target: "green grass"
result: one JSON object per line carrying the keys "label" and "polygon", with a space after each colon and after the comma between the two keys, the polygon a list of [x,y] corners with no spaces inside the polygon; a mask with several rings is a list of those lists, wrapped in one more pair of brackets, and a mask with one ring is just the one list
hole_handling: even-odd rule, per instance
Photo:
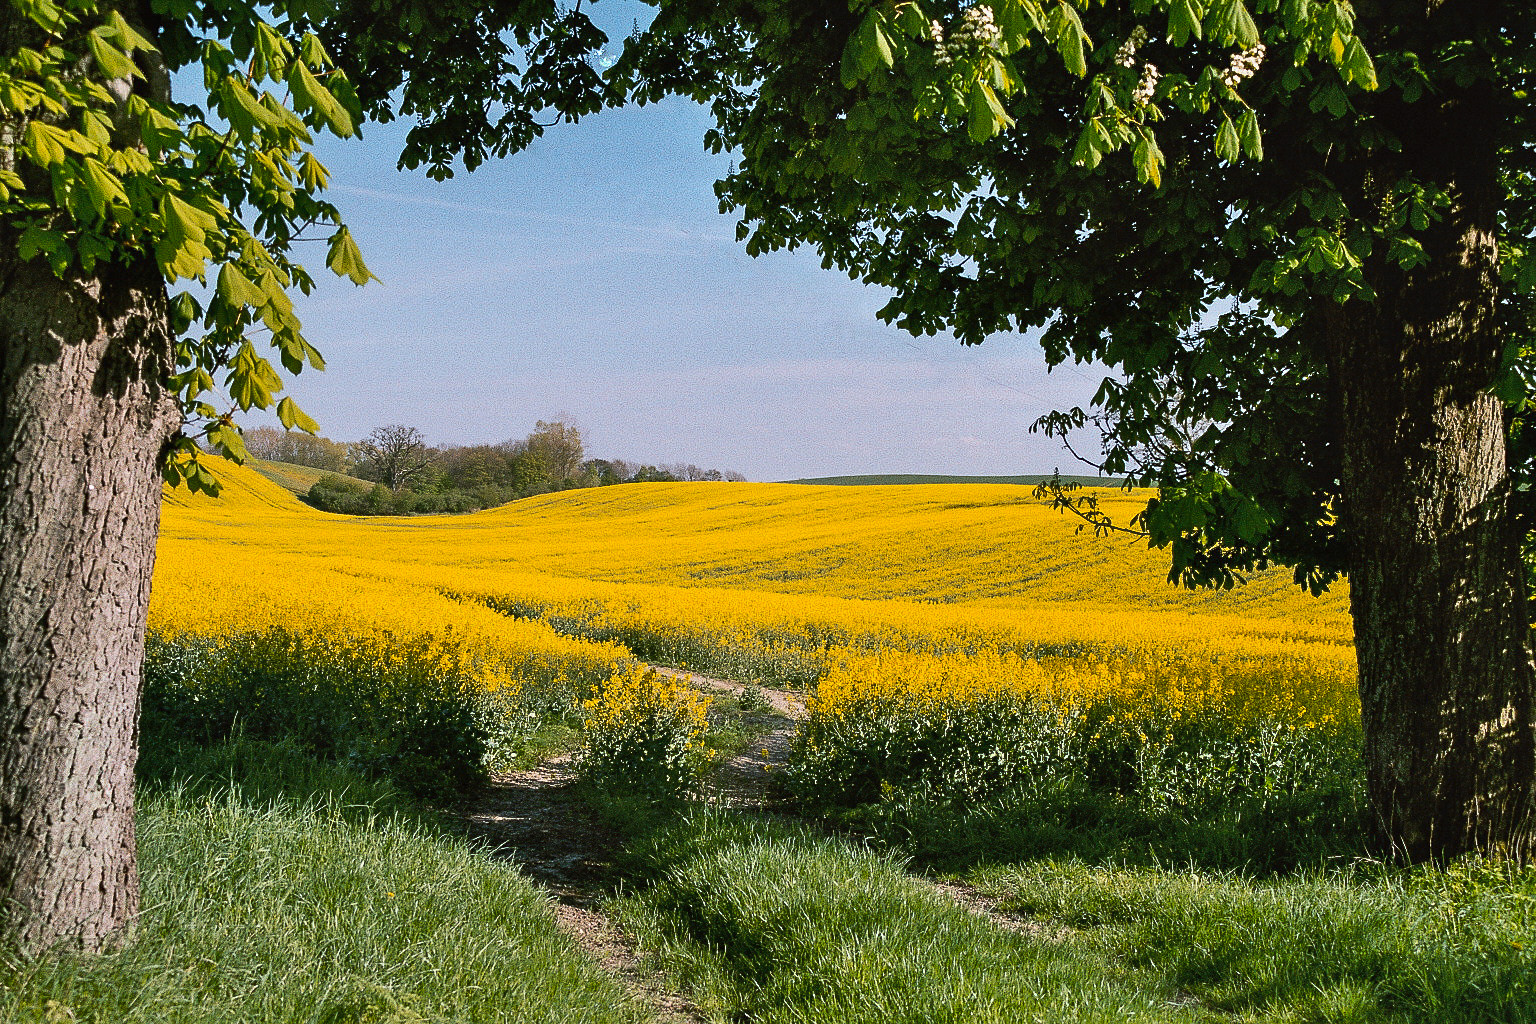
{"label": "green grass", "polygon": [[814,827],[697,809],[681,817],[634,816],[619,823],[643,830],[626,858],[626,893],[608,904],[659,968],[718,1020],[831,1024],[898,1024],[941,1021],[1239,1021],[1251,1024],[1501,1024],[1536,1021],[1536,871],[1467,860],[1442,869],[1403,869],[1361,862],[1267,876],[1166,864],[1130,867],[1046,858],[973,869],[964,877],[1025,926],[1019,932],[959,907],[912,874],[897,851],[879,852],[878,844],[830,837]]}
{"label": "green grass", "polygon": [[1205,1006],[1243,1021],[1401,1022],[1405,1024],[1466,1024],[1536,1020],[1536,869],[1518,871],[1468,860],[1445,869],[1389,870],[1377,866],[1308,873],[1261,881],[1235,874],[1159,868],[1130,869],[1048,862],[977,872],[972,879],[1008,907],[1087,930],[1097,948],[1143,975],[1197,996]]}
{"label": "green grass", "polygon": [[514,759],[506,767],[514,770],[532,768],[560,755],[573,753],[581,748],[583,735],[578,722],[553,721],[543,723],[537,730],[523,740]]}
{"label": "green grass", "polygon": [[[1054,478],[1049,474],[1013,476],[975,476],[920,474],[872,474],[807,478],[784,481],[795,484],[849,486],[923,484],[1006,484],[1035,486]],[[1119,487],[1123,482],[1121,478],[1086,476],[1061,476],[1062,483],[1094,487]]]}
{"label": "green grass", "polygon": [[145,906],[137,934],[123,950],[95,959],[61,958],[6,964],[0,994],[0,1021],[201,1022],[313,1022],[317,1024],[406,1024],[414,1021],[607,1023],[645,1020],[620,989],[557,930],[546,897],[512,868],[492,860],[414,811],[396,791],[335,766],[323,766],[291,745],[235,740],[206,750],[152,751],[140,802],[139,834]]}
{"label": "green grass", "polygon": [[1070,937],[1017,935],[958,907],[904,871],[899,861],[810,830],[718,813],[700,812],[660,829],[632,855],[631,870],[647,883],[610,905],[653,960],[715,1018],[767,1024],[814,1021],[823,1024],[1057,1021],[1107,1022],[1195,1020],[1189,1009],[1174,1004],[1177,992],[1149,976],[1129,973],[1111,957]]}
{"label": "green grass", "polygon": [[837,829],[900,851],[922,870],[956,874],[987,866],[1050,859],[1143,866],[1174,863],[1218,871],[1238,871],[1258,877],[1320,868],[1371,853],[1363,796],[1353,786],[1325,786],[1300,794],[1233,800],[1218,808],[1175,808],[1071,785],[1045,785],[1005,791],[983,800],[935,801],[901,796],[828,814],[821,819]]}

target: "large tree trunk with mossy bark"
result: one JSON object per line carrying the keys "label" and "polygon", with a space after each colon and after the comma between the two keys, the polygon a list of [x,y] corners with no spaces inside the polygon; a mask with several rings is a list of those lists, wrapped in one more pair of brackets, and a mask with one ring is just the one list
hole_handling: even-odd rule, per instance
{"label": "large tree trunk with mossy bark", "polygon": [[1428,264],[1406,272],[1379,258],[1367,268],[1377,300],[1330,311],[1331,359],[1341,417],[1344,513],[1351,546],[1349,575],[1359,668],[1369,794],[1384,836],[1398,853],[1415,860],[1440,859],[1475,850],[1530,857],[1536,837],[1536,677],[1518,525],[1510,505],[1504,409],[1488,391],[1499,375],[1504,344],[1496,312],[1498,183],[1493,92],[1484,84],[1377,112],[1405,142],[1404,152],[1374,163],[1361,179],[1367,203],[1373,180],[1389,187],[1400,172],[1449,185],[1453,203],[1423,235]]}
{"label": "large tree trunk with mossy bark", "polygon": [[98,951],[131,926],[139,907],[133,816],[133,786],[144,635],[160,505],[159,457],[181,419],[167,384],[174,356],[162,278],[152,258],[127,266],[98,266],[96,275],[58,278],[44,262],[18,260],[14,233],[0,227],[0,721],[0,943],[31,953],[62,947]]}

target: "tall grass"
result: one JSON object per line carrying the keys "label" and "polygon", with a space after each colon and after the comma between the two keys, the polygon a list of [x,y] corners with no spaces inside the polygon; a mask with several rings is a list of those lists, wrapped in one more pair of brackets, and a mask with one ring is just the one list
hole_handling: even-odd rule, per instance
{"label": "tall grass", "polygon": [[11,960],[0,966],[0,1022],[85,1021],[168,1024],[239,1021],[374,1024],[432,1021],[620,1024],[644,1020],[622,991],[557,930],[546,897],[511,867],[494,861],[415,814],[397,791],[338,765],[323,765],[294,746],[238,739],[209,748],[151,751],[138,821],[145,908],[136,935],[121,950],[102,957]]}
{"label": "tall grass", "polygon": [[1127,976],[1111,959],[1087,945],[1044,934],[1016,933],[967,912],[904,872],[899,862],[849,843],[761,821],[706,812],[660,831],[637,855],[636,866],[652,883],[614,905],[650,955],[712,1016],[760,1024],[904,1024],[908,1022],[1100,1022],[1192,1020],[1192,1014],[1171,1002],[1176,992],[1149,979]]}
{"label": "tall grass", "polygon": [[1536,871],[1470,860],[1441,869],[1393,870],[1368,865],[1326,872],[1307,872],[1260,882],[1232,873],[1150,868],[1132,869],[1045,861],[977,874],[976,880],[1008,907],[1088,930],[1107,954],[1195,996],[1210,1009],[1244,1020],[1485,1024],[1536,1021]]}

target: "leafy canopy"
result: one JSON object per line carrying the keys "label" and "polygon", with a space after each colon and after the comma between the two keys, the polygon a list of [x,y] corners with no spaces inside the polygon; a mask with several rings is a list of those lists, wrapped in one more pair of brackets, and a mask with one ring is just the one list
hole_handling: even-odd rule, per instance
{"label": "leafy canopy", "polygon": [[[353,136],[364,119],[415,118],[400,164],[446,178],[460,159],[467,166],[520,149],[543,131],[540,112],[551,107],[571,120],[599,108],[610,93],[586,59],[607,41],[584,15],[541,0],[505,3],[290,0],[150,0],[147,25],[134,23],[107,0],[9,0],[21,43],[0,56],[0,114],[13,148],[0,178],[0,215],[14,230],[20,257],[46,259],[60,277],[111,273],[113,266],[152,258],[170,287],[169,312],[178,338],[173,386],[194,428],[178,436],[163,469],[168,480],[215,493],[218,483],[198,460],[197,436],[237,462],[246,455],[233,412],[274,407],[283,426],[315,432],[318,425],[282,392],[283,376],[325,364],[303,332],[290,295],[311,292],[314,281],[297,256],[301,242],[323,241],[326,267],[360,285],[374,279],[336,206],[323,198],[331,175],[313,153],[318,135]],[[203,89],[196,103],[171,97],[171,74],[186,67],[200,69]]]}
{"label": "leafy canopy", "polygon": [[1156,545],[1172,545],[1171,577],[1188,585],[1232,585],[1243,573],[1276,562],[1294,566],[1296,582],[1320,591],[1347,563],[1338,512],[1341,469],[1327,387],[1326,309],[1376,301],[1377,280],[1424,263],[1424,243],[1454,200],[1449,177],[1404,156],[1419,111],[1472,82],[1490,87],[1504,114],[1495,147],[1508,200],[1499,243],[1509,350],[1495,387],[1521,421],[1527,408],[1529,302],[1536,266],[1527,256],[1532,229],[1528,104],[1534,12],[1514,1],[1426,18],[1424,4],[1377,0],[1358,9],[1346,0],[1037,0],[852,0],[844,6],[792,0],[660,0],[657,22],[628,46],[617,72],[642,101],[679,91],[711,105],[717,124],[706,145],[739,154],[739,168],[718,186],[722,208],[740,212],[739,235],[752,253],[811,244],[826,264],[895,292],[881,316],[919,335],[948,330],[970,345],[1002,331],[1038,331],[1049,362],[1099,362],[1116,368],[1095,396],[1095,411],[1063,410],[1036,425],[1058,435],[1093,423],[1102,431],[1105,470],[1161,489],[1138,522]]}
{"label": "leafy canopy", "polygon": [[[337,209],[321,197],[330,175],[312,152],[316,133],[351,136],[361,115],[356,95],[315,34],[297,29],[287,6],[165,4],[174,19],[155,42],[114,8],[92,1],[13,0],[13,7],[33,23],[32,44],[19,47],[0,72],[0,98],[8,124],[21,126],[15,169],[3,174],[3,215],[19,230],[19,256],[45,258],[59,275],[105,272],[108,265],[152,258],[170,285],[210,285],[212,289],[177,289],[168,301],[173,328],[180,336],[173,387],[214,448],[240,459],[245,449],[229,415],[211,403],[220,369],[234,409],[275,409],[283,425],[313,432],[317,425],[289,398],[277,399],[283,381],[252,337],[264,333],[282,366],[291,373],[325,366],[319,352],[305,339],[289,291],[309,292],[314,281],[294,256],[296,244],[316,236],[326,241],[326,266],[360,285],[373,278]],[[218,485],[198,461],[194,438],[182,435],[164,469],[169,480],[212,491]],[[171,101],[170,72],[194,60],[201,65],[207,100],[202,106]]]}

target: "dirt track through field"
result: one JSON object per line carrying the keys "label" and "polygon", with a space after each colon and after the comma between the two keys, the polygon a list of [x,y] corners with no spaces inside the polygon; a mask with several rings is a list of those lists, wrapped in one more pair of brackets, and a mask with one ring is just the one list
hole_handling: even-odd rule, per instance
{"label": "dirt track through field", "polygon": [[[599,906],[620,881],[612,857],[622,838],[603,824],[576,794],[577,777],[573,757],[566,753],[533,768],[495,776],[465,816],[471,833],[493,844],[496,854],[511,861],[552,896],[557,924],[618,981],[638,1004],[649,1010],[660,1024],[699,1024],[709,1019],[686,996],[669,990],[661,976],[641,963],[632,940]],[[755,737],[745,749],[717,765],[706,785],[705,799],[718,806],[747,811],[768,810],[772,767],[785,761],[803,705],[795,694],[658,666],[656,671],[686,680],[705,693],[741,695],[755,689],[767,704],[761,711],[744,713],[739,721]],[[963,883],[925,879],[935,890],[968,912],[986,918],[1001,928],[1049,941],[1064,941],[1072,930],[1000,909],[988,896]]]}
{"label": "dirt track through field", "polygon": [[[557,923],[662,1024],[692,1024],[708,1020],[688,998],[667,989],[661,977],[641,964],[631,938],[599,909],[618,881],[612,855],[621,840],[576,796],[576,771],[571,755],[561,755],[536,767],[493,777],[465,816],[471,833],[492,844],[498,855],[511,861],[552,896]],[[785,691],[762,689],[768,709],[742,718],[756,737],[749,747],[716,767],[705,793],[712,803],[746,810],[764,807],[768,797],[769,765],[782,761],[789,747],[799,706]],[[704,692],[740,694],[746,685],[678,670],[657,668],[662,673],[684,678]]]}
{"label": "dirt track through field", "polygon": [[494,844],[497,854],[511,861],[552,896],[557,925],[570,936],[640,1004],[664,1024],[695,1024],[706,1019],[687,998],[667,990],[659,976],[643,967],[628,936],[597,907],[615,882],[611,854],[618,841],[574,793],[576,775],[571,756],[564,754],[536,768],[495,776],[466,817],[472,833]]}

